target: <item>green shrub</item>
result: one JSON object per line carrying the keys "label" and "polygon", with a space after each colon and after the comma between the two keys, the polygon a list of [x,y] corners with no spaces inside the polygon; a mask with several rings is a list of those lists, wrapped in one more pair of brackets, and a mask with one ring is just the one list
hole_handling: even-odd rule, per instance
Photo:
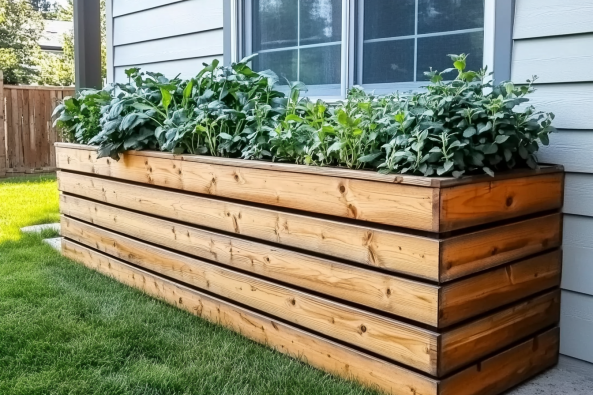
{"label": "green shrub", "polygon": [[[99,157],[119,158],[119,154],[129,149],[158,149],[171,152],[278,161],[320,166],[340,166],[355,169],[375,169],[383,173],[402,173],[459,177],[464,174],[493,173],[519,167],[536,168],[539,143],[548,144],[554,116],[525,105],[529,93],[533,92],[532,81],[518,87],[509,81],[493,85],[487,71],[466,71],[466,55],[450,55],[455,67],[439,72],[426,72],[432,83],[423,91],[378,96],[356,87],[351,89],[346,100],[331,105],[322,101],[313,102],[300,94],[307,89],[302,83],[290,83],[288,96],[274,88],[279,79],[272,71],[256,72],[247,67],[250,57],[228,67],[222,67],[215,61],[190,80],[168,79],[157,73],[140,73],[139,69],[128,70],[129,84],[117,84],[100,92],[84,93],[56,110],[57,124],[75,137],[78,142],[99,145]],[[456,71],[457,77],[445,83],[445,76]],[[92,116],[81,116],[83,103]],[[102,116],[96,119],[98,105]]]}

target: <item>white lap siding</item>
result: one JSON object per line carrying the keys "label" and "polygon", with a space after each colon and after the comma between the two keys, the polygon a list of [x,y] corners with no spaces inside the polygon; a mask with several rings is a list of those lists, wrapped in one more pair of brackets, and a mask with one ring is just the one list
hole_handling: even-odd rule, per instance
{"label": "white lap siding", "polygon": [[561,352],[566,355],[588,361],[593,363],[593,0],[516,0],[512,77],[514,82],[520,83],[534,75],[540,76],[536,83],[537,92],[533,96],[533,102],[539,109],[554,112],[559,133],[551,136],[551,145],[543,149],[539,157],[542,162],[563,164],[568,172],[566,182],[564,233],[563,290],[561,330]]}
{"label": "white lap siding", "polygon": [[161,72],[171,79],[179,74],[183,77],[191,77],[198,73],[204,62],[208,63],[215,59],[223,60],[223,0],[108,0],[108,6],[108,81],[126,82],[125,70],[132,67],[139,67],[143,70]]}

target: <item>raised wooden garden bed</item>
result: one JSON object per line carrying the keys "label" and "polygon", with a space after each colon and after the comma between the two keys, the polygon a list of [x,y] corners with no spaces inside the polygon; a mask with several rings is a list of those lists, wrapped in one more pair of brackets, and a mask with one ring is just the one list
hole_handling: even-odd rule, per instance
{"label": "raised wooden garden bed", "polygon": [[250,338],[302,358],[321,369],[373,385],[389,393],[407,395],[496,395],[556,363],[558,355],[559,287],[561,272],[561,213],[564,175],[561,167],[548,166],[536,171],[520,170],[492,178],[485,176],[449,179],[386,175],[370,172],[149,152],[129,152],[119,161],[97,158],[94,147],[58,143],[56,148],[61,196],[63,251],[66,256],[207,319],[226,325]]}

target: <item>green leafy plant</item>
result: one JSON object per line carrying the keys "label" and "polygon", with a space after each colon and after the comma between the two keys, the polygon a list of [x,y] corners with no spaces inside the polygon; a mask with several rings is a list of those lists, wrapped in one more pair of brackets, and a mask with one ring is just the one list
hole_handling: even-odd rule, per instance
{"label": "green leafy plant", "polygon": [[248,65],[251,57],[224,68],[215,60],[190,80],[168,79],[157,73],[141,73],[139,69],[126,70],[130,81],[98,91],[87,92],[68,100],[56,110],[57,123],[77,142],[99,145],[99,157],[109,156],[116,159],[126,150],[158,149],[179,154],[184,153],[278,161],[320,166],[338,166],[356,169],[375,169],[383,173],[401,173],[460,177],[465,174],[493,173],[519,167],[537,168],[536,154],[540,143],[548,145],[554,114],[537,111],[527,104],[527,95],[533,92],[533,80],[522,86],[507,82],[494,85],[487,70],[475,71],[466,70],[467,55],[450,55],[454,68],[426,73],[432,82],[424,91],[377,96],[357,87],[351,89],[346,100],[331,105],[320,100],[314,102],[300,95],[307,89],[301,82],[289,82],[289,96],[274,88],[279,79],[272,71],[254,72]]}
{"label": "green leafy plant", "polygon": [[88,144],[92,138],[101,133],[101,109],[111,101],[111,95],[108,91],[85,90],[75,97],[68,97],[60,104],[55,108],[53,115],[55,117],[54,126],[57,126],[60,130],[64,139],[69,142]]}

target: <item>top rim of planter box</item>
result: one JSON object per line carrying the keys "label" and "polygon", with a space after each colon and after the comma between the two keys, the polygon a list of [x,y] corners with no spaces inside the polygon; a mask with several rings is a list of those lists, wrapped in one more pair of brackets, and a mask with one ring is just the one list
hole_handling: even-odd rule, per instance
{"label": "top rim of planter box", "polygon": [[[494,178],[486,174],[465,176],[460,178],[424,176],[401,174],[383,174],[370,170],[359,170],[335,167],[312,166],[288,163],[241,159],[188,154],[175,155],[171,153],[147,150],[143,151],[135,151],[131,150],[124,154],[159,158],[174,159],[183,161],[267,170],[317,175],[388,183],[404,185],[409,185],[432,188],[444,188],[470,184],[487,181],[496,181],[515,178],[534,176],[542,174],[564,173],[564,166],[553,164],[540,164],[540,169],[528,169],[522,168],[509,171],[496,173]],[[55,147],[71,148],[83,150],[95,151],[99,147],[87,145],[71,143],[56,142]]]}
{"label": "top rim of planter box", "polygon": [[56,143],[57,167],[62,170],[96,175],[207,196],[210,199],[230,199],[287,210],[297,210],[306,215],[314,214],[359,221],[363,227],[383,225],[433,233],[442,233],[461,230],[526,216],[560,210],[563,204],[564,168],[557,165],[543,166],[538,170],[520,169],[498,174],[494,178],[487,175],[470,176],[459,179],[400,175],[383,175],[376,172],[224,158],[194,155],[180,155],[151,151],[128,151],[118,162],[109,158],[97,159],[96,147],[69,143]]}

